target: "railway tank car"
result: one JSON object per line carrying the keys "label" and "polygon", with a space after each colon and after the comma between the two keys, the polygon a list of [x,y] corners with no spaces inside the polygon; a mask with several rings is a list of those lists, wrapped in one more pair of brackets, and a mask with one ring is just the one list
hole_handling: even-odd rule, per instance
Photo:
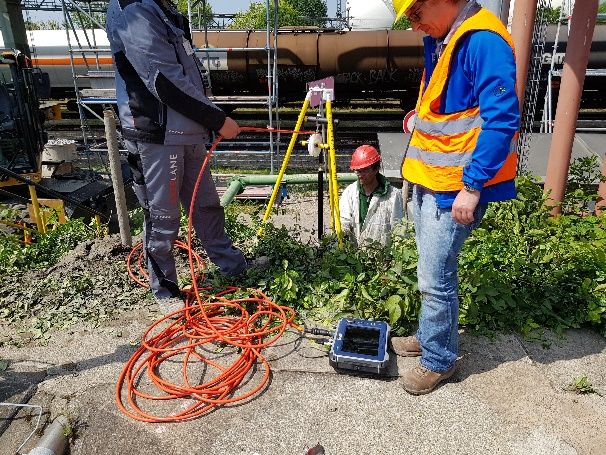
{"label": "railway tank car", "polygon": [[[416,98],[423,65],[422,34],[406,30],[369,30],[331,31],[315,29],[297,29],[278,31],[277,76],[279,97],[285,100],[303,100],[307,82],[331,76],[335,77],[335,96],[337,100],[373,98],[377,99],[388,98],[400,99],[409,102]],[[220,30],[221,31],[194,32],[193,36],[198,55],[210,70],[214,96],[267,95],[267,51],[253,49],[266,48],[267,33],[263,31]],[[67,31],[28,31],[34,64],[49,73],[54,97],[74,97],[74,86]],[[99,73],[110,74],[113,69],[107,38],[103,30],[70,32],[70,40],[79,88],[87,88]],[[606,69],[606,25],[596,25],[588,68]],[[545,50],[542,60],[545,71],[549,68],[557,26],[548,26]],[[561,67],[566,46],[566,33],[564,27],[560,34],[555,63]],[[598,97],[604,78],[586,77],[585,90],[594,90]],[[100,51],[95,54],[90,51],[80,52],[78,42],[85,50],[92,46]],[[223,51],[203,51],[206,41],[209,48],[228,49]]]}
{"label": "railway tank car", "polygon": [[[33,65],[48,73],[51,81],[51,90],[53,98],[73,98],[75,90],[74,73],[78,79],[78,87],[87,88],[91,87],[89,74],[98,71],[114,71],[113,63],[109,48],[109,43],[105,30],[98,29],[94,30],[78,30],[74,31],[58,30],[42,30],[28,31],[27,36]],[[73,55],[73,70],[70,56],[70,48]],[[85,50],[98,49],[97,53]]]}

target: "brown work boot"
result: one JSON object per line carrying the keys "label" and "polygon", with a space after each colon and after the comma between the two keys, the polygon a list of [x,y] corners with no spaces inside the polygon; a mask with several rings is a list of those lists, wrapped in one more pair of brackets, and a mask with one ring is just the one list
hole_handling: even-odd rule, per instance
{"label": "brown work boot", "polygon": [[455,371],[455,364],[449,369],[441,373],[430,370],[420,365],[417,365],[406,373],[404,375],[400,380],[403,387],[409,394],[418,395],[426,394],[432,391],[440,382],[445,380],[452,376]]}
{"label": "brown work boot", "polygon": [[422,350],[419,342],[413,335],[408,337],[395,337],[391,338],[392,349],[397,355],[407,357],[413,357],[422,355]]}

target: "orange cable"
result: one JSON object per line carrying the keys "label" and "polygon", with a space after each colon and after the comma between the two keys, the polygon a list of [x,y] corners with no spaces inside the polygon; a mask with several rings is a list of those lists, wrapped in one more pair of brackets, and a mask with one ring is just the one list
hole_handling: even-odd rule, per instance
{"label": "orange cable", "polygon": [[[186,295],[184,308],[162,318],[151,325],[143,335],[141,345],[126,364],[118,380],[115,392],[117,403],[122,412],[136,420],[147,422],[175,422],[188,420],[203,415],[218,405],[225,405],[249,398],[264,388],[269,379],[270,369],[268,362],[261,354],[261,349],[275,342],[284,332],[289,325],[301,331],[293,322],[295,313],[293,309],[275,304],[262,291],[250,288],[246,289],[248,297],[231,299],[229,295],[243,289],[231,286],[213,294],[210,287],[198,288],[198,280],[203,280],[204,259],[192,249],[192,217],[189,216],[187,243],[176,240],[175,247],[188,251],[192,288],[182,290]],[[142,243],[138,243],[127,257],[128,274],[140,285],[149,288],[148,284],[137,276],[132,270],[137,252],[141,250],[137,259],[139,273],[146,280],[150,279],[145,269]],[[142,408],[148,400],[152,402],[183,400],[181,410],[168,415]],[[199,185],[212,153],[223,137],[219,136],[207,154],[194,189],[190,210],[191,215]],[[175,373],[177,360],[182,360],[181,373],[183,383],[177,384],[164,377]],[[264,366],[264,376],[256,386],[251,385],[255,372],[254,367],[260,363]],[[241,131],[256,131],[293,133],[295,131],[242,126]],[[231,365],[221,364],[225,357],[221,351],[230,347],[232,355],[239,354]],[[196,384],[191,384],[190,373],[198,379]],[[217,375],[203,382],[215,370]],[[312,132],[297,132],[297,134],[315,134]],[[164,407],[150,404],[147,408]],[[247,308],[255,308],[251,315]],[[216,360],[209,358],[214,353]]]}

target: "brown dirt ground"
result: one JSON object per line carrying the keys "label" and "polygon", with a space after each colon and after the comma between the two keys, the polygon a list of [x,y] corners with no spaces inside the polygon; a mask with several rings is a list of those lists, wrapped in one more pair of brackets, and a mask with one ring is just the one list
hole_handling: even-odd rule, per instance
{"label": "brown dirt ground", "polygon": [[[158,316],[157,308],[149,291],[135,282],[128,274],[126,263],[132,248],[122,247],[119,233],[82,243],[61,258],[57,264],[49,268],[4,277],[0,290],[0,309],[15,307],[22,309],[20,318],[14,314],[0,317],[0,344],[23,346],[33,344],[43,344],[53,329],[72,329],[82,326],[91,328],[112,323],[119,314],[147,308],[146,317],[152,320]],[[317,243],[317,195],[292,194],[281,203],[268,220],[277,227],[284,226],[295,233],[302,242]],[[51,314],[52,328],[46,326],[35,334],[42,323],[30,314],[44,311]],[[180,276],[187,277],[189,273],[186,253],[177,253]],[[324,225],[329,226],[329,203],[327,198],[324,202]],[[250,222],[250,217],[242,213],[239,218],[243,223]],[[141,238],[133,238],[133,244],[137,244]],[[138,268],[136,264],[132,268],[138,276]],[[200,246],[195,250],[203,254]]]}

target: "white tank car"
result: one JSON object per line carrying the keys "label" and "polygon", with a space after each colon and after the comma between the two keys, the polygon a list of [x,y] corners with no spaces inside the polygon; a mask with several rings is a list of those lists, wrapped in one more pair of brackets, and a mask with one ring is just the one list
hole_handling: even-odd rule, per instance
{"label": "white tank car", "polygon": [[[33,65],[40,67],[42,71],[49,73],[53,90],[71,92],[73,97],[74,82],[68,43],[68,32],[64,30],[36,30],[27,32],[28,41],[32,58]],[[113,71],[113,64],[109,48],[109,44],[105,30],[100,29],[92,30],[69,31],[69,41],[73,53],[74,71],[78,78],[78,85],[81,89],[90,87],[89,72],[100,71]],[[102,51],[97,53],[91,51],[92,48]]]}
{"label": "white tank car", "polygon": [[346,6],[348,13],[349,24],[352,30],[368,30],[391,29],[395,19],[396,14],[391,0],[347,0]]}

